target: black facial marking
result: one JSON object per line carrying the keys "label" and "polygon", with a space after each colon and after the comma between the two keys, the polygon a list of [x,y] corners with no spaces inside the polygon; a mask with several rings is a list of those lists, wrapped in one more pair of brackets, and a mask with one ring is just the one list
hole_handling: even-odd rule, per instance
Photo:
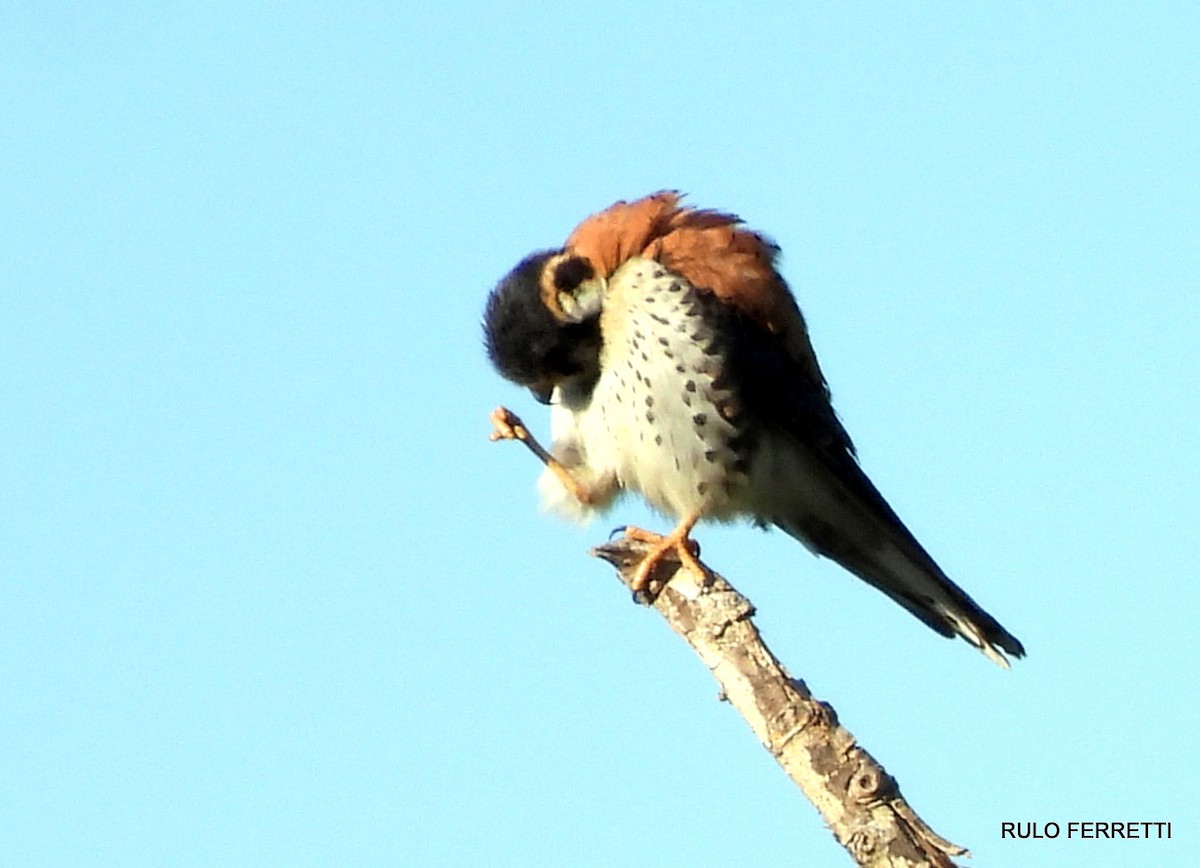
{"label": "black facial marking", "polygon": [[594,276],[594,271],[590,263],[585,259],[578,257],[571,257],[560,262],[555,268],[553,282],[556,289],[563,292],[570,292],[577,288],[580,284]]}

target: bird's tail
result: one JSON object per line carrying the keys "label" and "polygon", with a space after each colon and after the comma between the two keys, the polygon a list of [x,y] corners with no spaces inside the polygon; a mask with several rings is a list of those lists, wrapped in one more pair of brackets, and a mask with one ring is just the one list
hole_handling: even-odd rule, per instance
{"label": "bird's tail", "polygon": [[1022,644],[963,590],[950,580],[904,525],[850,455],[835,470],[815,457],[805,476],[818,483],[793,492],[786,509],[776,511],[771,521],[820,555],[830,557],[862,579],[880,589],[937,632],[947,637],[960,636],[1002,667],[1010,667],[1005,654],[1020,658],[1026,653]]}

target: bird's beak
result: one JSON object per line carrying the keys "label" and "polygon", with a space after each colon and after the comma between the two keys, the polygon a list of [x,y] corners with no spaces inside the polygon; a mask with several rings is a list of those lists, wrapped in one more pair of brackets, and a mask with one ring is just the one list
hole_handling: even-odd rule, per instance
{"label": "bird's beak", "polygon": [[529,390],[538,402],[544,405],[550,405],[554,387],[553,383],[543,382],[529,387]]}

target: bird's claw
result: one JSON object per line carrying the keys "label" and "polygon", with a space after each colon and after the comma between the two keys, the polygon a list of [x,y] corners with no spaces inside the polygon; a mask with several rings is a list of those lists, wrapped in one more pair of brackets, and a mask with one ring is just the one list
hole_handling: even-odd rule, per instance
{"label": "bird's claw", "polygon": [[490,420],[494,429],[490,434],[490,440],[496,442],[503,440],[527,440],[528,432],[520,418],[504,407],[498,407],[491,413]]}
{"label": "bird's claw", "polygon": [[683,567],[691,571],[703,585],[707,584],[710,573],[699,560],[700,550],[699,544],[680,530],[666,536],[631,526],[626,526],[613,532],[623,531],[626,539],[646,543],[652,545],[636,569],[629,583],[634,601],[640,604],[652,604],[666,584],[666,580],[657,577],[665,560],[675,560]]}

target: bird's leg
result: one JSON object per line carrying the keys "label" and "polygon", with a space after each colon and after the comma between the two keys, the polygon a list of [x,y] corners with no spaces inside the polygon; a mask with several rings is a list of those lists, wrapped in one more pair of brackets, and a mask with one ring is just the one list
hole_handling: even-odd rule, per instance
{"label": "bird's leg", "polygon": [[492,413],[490,418],[494,429],[489,438],[494,442],[501,440],[516,440],[522,443],[554,474],[568,491],[582,504],[591,504],[595,499],[591,490],[577,479],[566,466],[540,445],[516,414],[503,407],[498,407]]}
{"label": "bird's leg", "polygon": [[653,546],[640,563],[630,583],[630,587],[635,595],[645,594],[650,583],[651,576],[659,563],[668,552],[675,551],[682,565],[693,573],[702,585],[707,584],[711,573],[698,559],[699,545],[688,536],[699,519],[699,513],[689,514],[669,535],[662,535],[635,527],[625,527],[625,535],[627,539],[649,543]]}

